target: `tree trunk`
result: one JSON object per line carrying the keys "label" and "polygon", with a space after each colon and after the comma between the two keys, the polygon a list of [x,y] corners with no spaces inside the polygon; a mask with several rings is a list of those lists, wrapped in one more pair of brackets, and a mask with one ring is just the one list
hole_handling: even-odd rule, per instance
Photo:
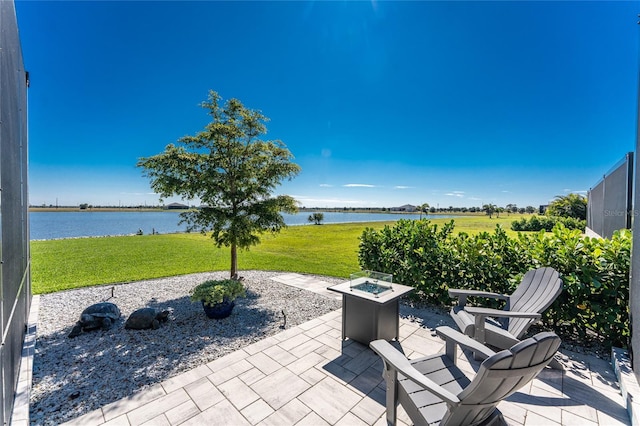
{"label": "tree trunk", "polygon": [[238,279],[237,260],[237,247],[235,243],[231,245],[231,261],[230,274],[230,278],[236,280]]}

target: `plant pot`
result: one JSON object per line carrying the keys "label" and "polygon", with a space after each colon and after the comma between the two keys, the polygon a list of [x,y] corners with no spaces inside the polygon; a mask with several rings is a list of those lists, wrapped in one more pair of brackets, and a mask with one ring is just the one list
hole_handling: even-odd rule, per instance
{"label": "plant pot", "polygon": [[227,317],[231,314],[233,309],[235,305],[234,301],[230,301],[224,300],[223,302],[210,306],[206,304],[202,301],[203,308],[208,318],[215,319],[222,319]]}

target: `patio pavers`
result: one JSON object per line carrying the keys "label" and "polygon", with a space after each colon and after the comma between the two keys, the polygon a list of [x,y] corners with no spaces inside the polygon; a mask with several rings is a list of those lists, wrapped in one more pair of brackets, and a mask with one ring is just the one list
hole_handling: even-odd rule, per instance
{"label": "patio pavers", "polygon": [[[367,346],[349,340],[341,341],[341,311],[338,310],[288,330],[116,402],[89,413],[68,423],[80,425],[140,424],[193,425],[385,425],[385,384],[381,376],[382,363]],[[531,383],[498,406],[509,425],[630,425],[629,419],[611,365],[597,358],[575,354],[567,354],[565,371],[546,369]],[[410,358],[438,352],[444,349],[444,343],[431,329],[449,321],[446,317],[434,315],[420,322],[414,322],[402,317],[400,328],[400,345]],[[459,362],[466,372],[478,367],[469,355],[459,350]],[[409,418],[399,409],[399,424],[410,424]],[[301,286],[312,281],[307,278],[296,280],[296,285]]]}

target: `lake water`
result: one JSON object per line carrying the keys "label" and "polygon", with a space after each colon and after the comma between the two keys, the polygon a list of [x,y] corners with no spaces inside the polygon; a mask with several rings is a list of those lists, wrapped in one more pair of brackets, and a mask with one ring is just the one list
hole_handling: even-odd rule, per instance
{"label": "lake water", "polygon": [[[168,233],[185,232],[186,225],[178,225],[180,211],[147,212],[143,211],[109,212],[77,211],[79,212],[30,212],[30,225],[31,239],[36,240],[81,237],[119,235],[127,235],[134,234],[140,230],[145,234],[149,234],[154,231],[163,234]],[[410,219],[419,219],[419,214],[324,212],[323,212],[324,216],[323,224],[336,223],[386,221],[397,220],[401,218]],[[284,214],[285,222],[289,225],[307,225],[309,215],[314,212],[309,211],[295,214]],[[428,218],[449,218],[455,216],[436,215],[438,216],[422,215]]]}

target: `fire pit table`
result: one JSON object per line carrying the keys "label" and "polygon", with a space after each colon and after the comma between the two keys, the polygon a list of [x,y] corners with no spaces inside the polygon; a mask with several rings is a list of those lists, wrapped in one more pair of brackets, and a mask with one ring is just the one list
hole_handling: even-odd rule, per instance
{"label": "fire pit table", "polygon": [[369,271],[363,276],[352,276],[351,280],[328,288],[328,289],[342,294],[342,340],[349,338],[367,345],[374,340],[380,339],[391,340],[399,338],[399,299],[413,290],[415,288],[391,282],[391,276],[387,275],[389,282],[373,277]]}

